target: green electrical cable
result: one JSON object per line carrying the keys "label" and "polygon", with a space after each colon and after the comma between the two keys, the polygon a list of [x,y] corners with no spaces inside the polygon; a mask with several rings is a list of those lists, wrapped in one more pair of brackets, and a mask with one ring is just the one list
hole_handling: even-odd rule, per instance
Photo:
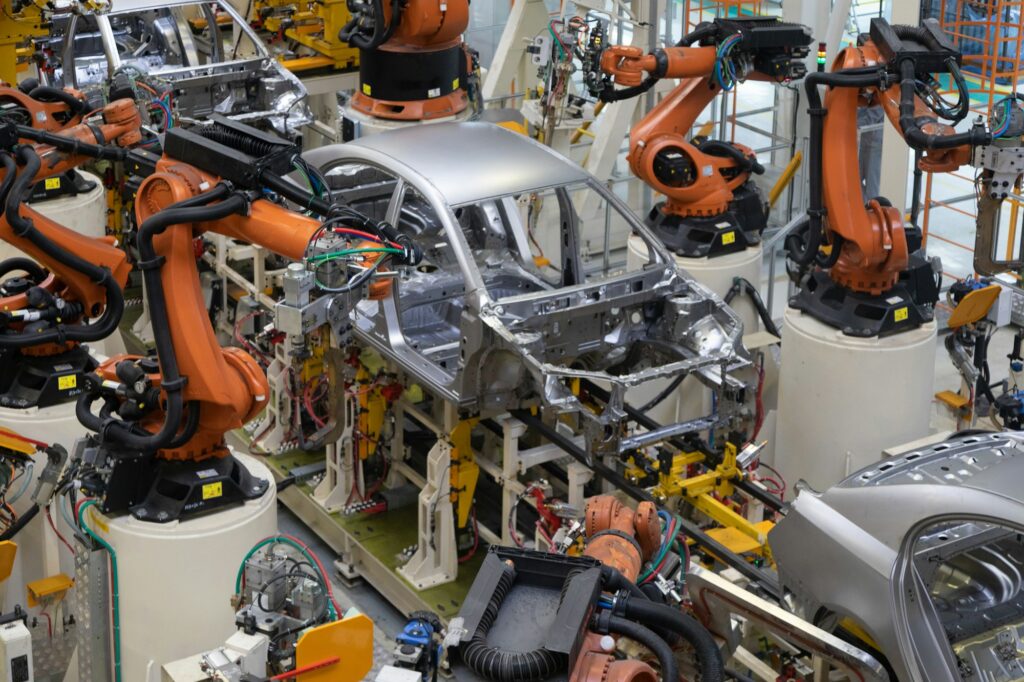
{"label": "green electrical cable", "polygon": [[[289,538],[281,536],[272,536],[261,541],[250,550],[243,559],[236,575],[235,588],[235,592],[240,595],[241,593],[241,582],[244,575],[245,566],[248,560],[260,549],[270,544],[287,544],[300,552],[309,562],[314,567],[324,584],[324,589],[328,590],[329,585],[328,578],[320,571],[314,558],[300,545]],[[338,615],[328,594],[327,606],[333,620],[338,620]]]}
{"label": "green electrical cable", "polygon": [[313,256],[307,258],[307,262],[313,263],[336,260],[347,256],[368,253],[380,253],[403,254],[405,250],[389,247],[365,247],[367,248],[350,249],[346,249]]}
{"label": "green electrical cable", "polygon": [[560,58],[564,58],[565,52],[560,39],[555,32],[550,22],[548,27],[552,37],[558,47],[559,55]]}
{"label": "green electrical cable", "polygon": [[87,509],[96,505],[97,500],[91,500],[84,503],[79,510],[78,515],[79,524],[86,533],[106,550],[110,557],[111,566],[113,619],[114,651],[114,660],[115,682],[121,682],[121,656],[119,600],[118,587],[118,569],[116,553],[112,546],[93,532],[84,521],[84,514]]}
{"label": "green electrical cable", "polygon": [[671,527],[667,529],[666,538],[656,558],[649,562],[648,568],[637,577],[637,583],[641,582],[650,576],[662,563],[670,550],[681,527],[677,520],[674,518]]}

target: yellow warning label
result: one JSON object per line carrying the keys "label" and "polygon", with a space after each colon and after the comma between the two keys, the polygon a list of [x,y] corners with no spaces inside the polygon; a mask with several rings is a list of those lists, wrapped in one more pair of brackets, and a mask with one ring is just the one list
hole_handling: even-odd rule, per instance
{"label": "yellow warning label", "polygon": [[729,232],[722,235],[722,245],[729,245],[735,243],[736,237],[734,230]]}
{"label": "yellow warning label", "polygon": [[452,84],[452,88],[453,90],[457,90],[459,88],[460,82],[459,78],[455,78]]}
{"label": "yellow warning label", "polygon": [[66,375],[58,378],[58,388],[63,391],[75,389],[77,386],[77,375]]}
{"label": "yellow warning label", "polygon": [[362,90],[363,94],[367,96],[371,96],[372,92],[372,89],[370,85],[366,83],[362,84]]}
{"label": "yellow warning label", "polygon": [[61,179],[58,177],[54,177],[45,179],[44,184],[45,190],[53,190],[60,189],[61,185]]}
{"label": "yellow warning label", "polygon": [[908,307],[904,307],[894,310],[894,321],[899,322],[907,320],[909,317],[909,312]]}
{"label": "yellow warning label", "polygon": [[202,496],[203,500],[214,499],[223,495],[222,482],[213,482],[215,483],[204,484],[202,488]]}

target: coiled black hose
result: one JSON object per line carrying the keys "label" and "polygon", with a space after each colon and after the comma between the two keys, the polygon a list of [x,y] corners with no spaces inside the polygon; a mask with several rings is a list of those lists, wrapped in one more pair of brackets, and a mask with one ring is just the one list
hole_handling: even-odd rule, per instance
{"label": "coiled black hose", "polygon": [[674,682],[679,680],[679,673],[672,648],[668,643],[647,627],[624,618],[613,616],[608,618],[606,625],[608,632],[626,637],[642,645],[655,654],[659,661],[662,679],[666,682]]}
{"label": "coiled black hose", "polygon": [[622,602],[623,616],[629,620],[642,623],[649,627],[656,626],[675,632],[685,639],[694,649],[702,682],[721,682],[725,679],[724,664],[720,650],[710,632],[692,617],[673,607],[643,599],[625,598]]}
{"label": "coiled black hose", "polygon": [[39,264],[32,260],[24,257],[13,257],[0,261],[0,279],[12,272],[21,271],[26,273],[30,279],[36,283],[42,282],[46,277],[46,271]]}
{"label": "coiled black hose", "polygon": [[[899,121],[904,139],[911,148],[924,151],[931,150],[948,149],[967,145],[972,146],[981,146],[991,144],[993,135],[978,125],[967,132],[948,135],[927,134],[923,131],[915,114],[916,82],[916,67],[912,59],[906,57],[900,64],[900,116]],[[966,100],[969,95],[965,89],[959,95]]]}
{"label": "coiled black hose", "polygon": [[463,662],[477,675],[493,682],[539,682],[565,671],[568,660],[562,655],[542,648],[526,652],[507,651],[487,644],[487,636],[496,619],[502,603],[512,588],[516,575],[515,569],[506,563],[492,597],[480,619],[476,632],[470,642],[462,647]]}
{"label": "coiled black hose", "polygon": [[[40,159],[32,146],[19,146],[17,157],[25,166],[18,174],[15,162],[8,154],[0,154],[0,162],[4,166],[5,178],[0,187],[0,202],[5,204],[5,217],[15,235],[26,239],[48,256],[61,264],[87,276],[94,282],[102,286],[106,293],[106,305],[101,317],[91,324],[80,324],[66,327],[62,325],[48,329],[0,336],[0,348],[21,348],[49,343],[63,343],[69,341],[90,342],[103,340],[116,330],[124,310],[123,292],[108,269],[95,265],[73,253],[59,247],[35,228],[33,222],[20,214],[21,199],[33,183],[41,165]],[[99,310],[91,310],[86,315],[97,315]]]}
{"label": "coiled black hose", "polygon": [[352,17],[342,28],[339,32],[339,39],[343,42],[362,50],[372,50],[379,47],[391,39],[399,25],[401,18],[401,0],[392,0],[391,7],[391,22],[385,26],[383,7],[383,0],[372,0],[372,10],[374,25],[372,33],[368,37],[361,27],[362,12],[354,12]]}
{"label": "coiled black hose", "polygon": [[[157,433],[140,435],[131,423],[94,414],[90,408],[99,397],[98,392],[89,392],[80,397],[76,407],[76,415],[84,426],[127,448],[151,452],[169,447],[173,444],[187,442],[188,422],[182,436],[177,436],[184,412],[183,391],[187,379],[181,376],[172,339],[165,296],[160,273],[162,262],[153,245],[154,238],[172,226],[179,225],[183,226],[220,219],[245,210],[249,202],[244,195],[233,193],[230,187],[219,183],[212,190],[179,202],[147,218],[138,229],[137,240],[140,258],[138,264],[142,272],[160,367],[162,388],[167,395],[164,422]],[[198,414],[194,419],[198,425]],[[221,199],[219,203],[208,205]]]}

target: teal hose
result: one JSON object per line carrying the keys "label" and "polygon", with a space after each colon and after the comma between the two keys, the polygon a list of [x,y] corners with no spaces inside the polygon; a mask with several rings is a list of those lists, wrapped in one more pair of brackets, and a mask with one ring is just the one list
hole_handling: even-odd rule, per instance
{"label": "teal hose", "polygon": [[[308,561],[312,566],[317,567],[318,563],[306,549],[289,538],[281,536],[271,536],[261,541],[250,550],[243,559],[236,575],[235,594],[241,594],[241,584],[246,563],[259,549],[271,544],[286,544],[299,551]],[[333,599],[328,598],[327,603],[332,620],[338,620],[338,615],[333,604]],[[316,568],[318,574],[323,582],[324,590],[329,590],[329,577]]]}
{"label": "teal hose", "polygon": [[120,619],[118,585],[118,569],[116,553],[112,546],[93,532],[85,522],[84,514],[87,509],[96,505],[97,500],[91,500],[84,503],[79,510],[78,515],[79,525],[89,536],[106,550],[110,556],[112,585],[113,624],[114,646],[114,664],[115,682],[121,682],[122,678],[121,673]]}

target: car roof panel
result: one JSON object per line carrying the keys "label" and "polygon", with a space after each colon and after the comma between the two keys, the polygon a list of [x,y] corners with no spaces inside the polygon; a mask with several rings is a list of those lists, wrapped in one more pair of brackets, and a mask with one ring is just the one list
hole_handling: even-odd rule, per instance
{"label": "car roof panel", "polygon": [[360,138],[346,144],[373,150],[390,157],[410,168],[439,190],[451,205],[563,184],[582,182],[590,177],[583,169],[546,147],[522,135],[493,124],[478,122],[454,122],[412,126]]}

